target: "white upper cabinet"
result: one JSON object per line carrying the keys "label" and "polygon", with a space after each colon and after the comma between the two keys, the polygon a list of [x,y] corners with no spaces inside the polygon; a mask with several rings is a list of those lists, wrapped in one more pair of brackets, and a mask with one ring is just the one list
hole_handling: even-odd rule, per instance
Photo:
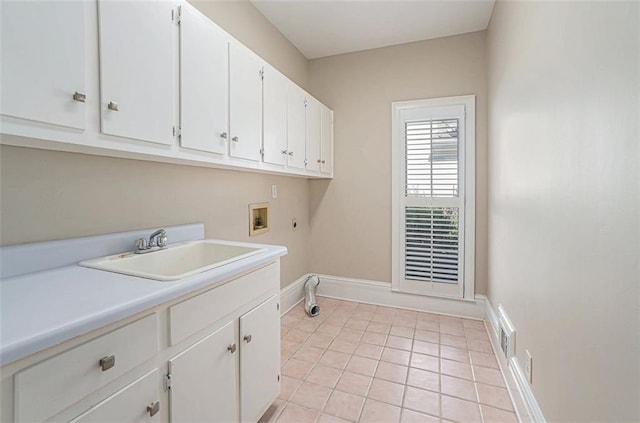
{"label": "white upper cabinet", "polygon": [[264,68],[263,91],[263,113],[264,119],[263,142],[263,161],[270,164],[283,165],[286,163],[287,135],[287,88],[288,82],[285,77],[270,66],[266,65]]}
{"label": "white upper cabinet", "polygon": [[333,176],[332,112],[277,70],[231,36],[185,0],[0,0],[0,135],[0,144],[201,166],[219,167],[320,178]]}
{"label": "white upper cabinet", "polygon": [[102,131],[106,134],[163,144],[172,144],[174,140],[176,93],[176,27],[177,3],[170,1],[135,1],[99,0],[99,25]]}
{"label": "white upper cabinet", "polygon": [[320,155],[321,162],[320,163],[320,171],[325,174],[331,175],[333,171],[333,111],[321,104],[321,132]]}
{"label": "white upper cabinet", "polygon": [[77,129],[85,129],[86,122],[85,95],[97,95],[86,91],[85,22],[85,3],[81,1],[4,1],[0,1],[0,21],[1,59],[0,113],[4,115]]}
{"label": "white upper cabinet", "polygon": [[287,90],[287,163],[289,167],[300,169],[305,169],[305,128],[306,100],[304,91],[293,83],[289,83]]}
{"label": "white upper cabinet", "polygon": [[180,113],[181,145],[186,148],[222,154],[227,152],[228,130],[228,38],[224,32],[206,17],[190,5],[186,4],[180,6]]}
{"label": "white upper cabinet", "polygon": [[309,96],[307,97],[306,118],[306,161],[307,159],[306,170],[314,172],[319,172],[321,163],[320,154],[321,128],[321,104],[314,98]]}
{"label": "white upper cabinet", "polygon": [[261,160],[262,130],[262,81],[263,63],[261,59],[248,49],[237,42],[231,42],[230,49],[230,157],[257,161]]}

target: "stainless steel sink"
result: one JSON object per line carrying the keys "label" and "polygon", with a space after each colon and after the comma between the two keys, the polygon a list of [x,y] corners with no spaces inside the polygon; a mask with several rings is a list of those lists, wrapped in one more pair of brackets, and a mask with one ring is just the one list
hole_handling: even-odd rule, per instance
{"label": "stainless steel sink", "polygon": [[243,246],[212,240],[202,240],[182,243],[170,246],[166,248],[145,254],[137,254],[130,252],[83,261],[78,264],[85,267],[161,281],[172,281],[182,279],[253,255],[262,252],[266,249]]}

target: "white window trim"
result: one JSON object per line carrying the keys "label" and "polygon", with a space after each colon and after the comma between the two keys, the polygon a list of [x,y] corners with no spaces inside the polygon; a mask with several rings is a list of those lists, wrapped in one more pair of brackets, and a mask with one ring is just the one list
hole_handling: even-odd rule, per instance
{"label": "white window trim", "polygon": [[[406,292],[441,297],[473,301],[475,296],[475,142],[475,95],[396,102],[392,102],[392,291]],[[403,287],[403,265],[400,261],[401,249],[401,207],[405,181],[404,167],[405,153],[404,127],[401,122],[401,114],[403,110],[427,107],[431,108],[460,105],[465,108],[464,173],[464,226],[463,281],[458,295],[453,296],[432,291],[428,292],[417,292]]]}

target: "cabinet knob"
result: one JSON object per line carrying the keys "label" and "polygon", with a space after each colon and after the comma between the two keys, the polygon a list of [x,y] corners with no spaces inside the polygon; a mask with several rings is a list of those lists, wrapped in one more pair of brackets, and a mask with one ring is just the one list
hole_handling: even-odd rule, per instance
{"label": "cabinet knob", "polygon": [[220,134],[220,138],[225,139],[229,138],[228,137],[228,136],[227,132],[224,132]]}
{"label": "cabinet knob", "polygon": [[73,100],[76,101],[84,103],[86,100],[86,94],[76,91],[73,95]]}
{"label": "cabinet knob", "polygon": [[157,401],[148,405],[146,409],[150,416],[152,417],[159,412],[160,408],[160,404],[159,401]]}
{"label": "cabinet knob", "polygon": [[288,155],[288,151],[285,149],[281,151],[281,153],[286,155],[287,153]]}
{"label": "cabinet knob", "polygon": [[238,136],[234,136],[233,138],[232,136],[232,140],[233,142],[237,142],[239,141],[239,137]]}
{"label": "cabinet knob", "polygon": [[107,108],[113,111],[118,111],[119,109],[119,104],[116,102],[110,101],[108,104]]}
{"label": "cabinet knob", "polygon": [[317,163],[321,163],[321,160],[319,159],[318,158]]}
{"label": "cabinet knob", "polygon": [[108,370],[115,366],[115,355],[109,355],[111,356],[106,356],[100,359],[99,361],[99,365],[101,369],[103,372]]}
{"label": "cabinet knob", "polygon": [[325,164],[325,160],[322,160],[321,163],[324,164]]}
{"label": "cabinet knob", "polygon": [[245,341],[248,343],[250,343],[252,340],[252,335],[245,335],[243,339]]}
{"label": "cabinet knob", "polygon": [[294,154],[294,152],[293,151],[289,151],[287,154],[290,156],[293,156]]}
{"label": "cabinet knob", "polygon": [[237,349],[237,347],[235,343],[228,346],[227,349],[231,354],[235,353],[235,352]]}

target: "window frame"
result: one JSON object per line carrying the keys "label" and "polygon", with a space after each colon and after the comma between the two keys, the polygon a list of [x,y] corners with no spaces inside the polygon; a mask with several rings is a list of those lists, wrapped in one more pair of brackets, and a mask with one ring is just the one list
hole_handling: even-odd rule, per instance
{"label": "window frame", "polygon": [[[392,102],[392,149],[391,154],[392,164],[392,291],[473,301],[475,296],[475,124],[475,95]],[[402,221],[405,192],[406,146],[403,114],[416,112],[420,109],[428,109],[436,112],[451,106],[462,106],[464,110],[464,139],[460,141],[461,145],[458,171],[461,178],[462,192],[461,200],[463,219],[459,222],[462,234],[459,241],[462,245],[463,251],[460,258],[463,262],[461,283],[455,284],[456,288],[437,286],[442,284],[428,282],[419,288],[415,282],[404,280],[404,253],[403,234],[404,222]]]}

